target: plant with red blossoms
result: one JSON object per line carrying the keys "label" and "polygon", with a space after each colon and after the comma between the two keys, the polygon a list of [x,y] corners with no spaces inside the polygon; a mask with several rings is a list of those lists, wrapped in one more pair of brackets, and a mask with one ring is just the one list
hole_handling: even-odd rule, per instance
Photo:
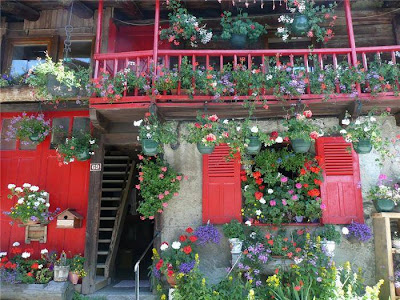
{"label": "plant with red blossoms", "polygon": [[221,121],[218,116],[214,114],[209,116],[204,114],[198,114],[197,118],[195,123],[190,123],[187,129],[188,133],[185,137],[186,141],[190,143],[197,144],[201,144],[207,146],[216,146],[221,142],[223,133],[221,127]]}
{"label": "plant with red blossoms", "polygon": [[302,114],[296,113],[294,117],[290,118],[284,121],[284,125],[288,128],[287,134],[290,140],[300,139],[308,141],[316,140],[319,137],[323,135],[323,132],[319,130],[317,126],[314,123],[312,119],[312,112],[309,110],[305,110]]}

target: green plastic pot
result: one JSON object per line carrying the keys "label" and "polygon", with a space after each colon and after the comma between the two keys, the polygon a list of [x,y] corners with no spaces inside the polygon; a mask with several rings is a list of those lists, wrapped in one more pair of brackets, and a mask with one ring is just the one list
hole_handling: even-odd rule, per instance
{"label": "green plastic pot", "polygon": [[353,145],[355,151],[359,154],[366,154],[370,153],[372,149],[372,145],[370,140],[359,140],[358,142],[354,142]]}
{"label": "green plastic pot", "polygon": [[143,153],[148,156],[154,156],[158,154],[158,149],[159,143],[152,139],[145,139],[141,141],[142,145]]}
{"label": "green plastic pot", "polygon": [[374,205],[377,211],[380,212],[392,212],[395,207],[395,202],[389,199],[378,199],[374,201]]}
{"label": "green plastic pot", "polygon": [[29,138],[32,142],[36,142],[40,141],[40,138],[38,133],[32,133],[29,137]]}
{"label": "green plastic pot", "polygon": [[85,161],[89,159],[90,159],[91,155],[90,156],[89,150],[85,150],[81,152],[76,155],[77,160],[80,161]]}
{"label": "green plastic pot", "polygon": [[238,49],[242,49],[246,47],[247,43],[247,37],[246,35],[232,34],[230,42],[231,42],[232,47]]}
{"label": "green plastic pot", "polygon": [[261,148],[262,144],[258,137],[255,137],[253,136],[249,138],[250,142],[249,141],[248,146],[246,150],[247,153],[253,155],[258,154]]}
{"label": "green plastic pot", "polygon": [[291,140],[292,147],[295,152],[298,153],[304,153],[308,152],[311,146],[311,141],[302,139],[293,139],[295,140]]}
{"label": "green plastic pot", "polygon": [[303,35],[307,33],[310,27],[308,18],[304,15],[297,15],[296,17],[295,15],[291,28],[291,30],[294,35],[299,36]]}
{"label": "green plastic pot", "polygon": [[214,150],[215,146],[207,146],[201,143],[197,143],[197,147],[198,151],[202,154],[211,154]]}

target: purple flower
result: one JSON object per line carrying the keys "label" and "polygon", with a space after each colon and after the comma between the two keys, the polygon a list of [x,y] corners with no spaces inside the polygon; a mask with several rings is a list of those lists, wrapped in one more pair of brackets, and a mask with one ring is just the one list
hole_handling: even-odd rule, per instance
{"label": "purple flower", "polygon": [[179,265],[179,270],[181,273],[188,274],[194,267],[196,262],[195,261],[194,259],[193,261],[185,263],[181,263],[180,267]]}
{"label": "purple flower", "polygon": [[154,265],[152,272],[154,277],[158,279],[161,279],[161,274],[160,270],[158,270]]}
{"label": "purple flower", "polygon": [[215,227],[214,225],[210,224],[205,224],[207,225],[200,226],[195,230],[194,235],[198,237],[198,242],[200,245],[204,245],[211,242],[212,243],[219,244],[221,236],[220,232]]}
{"label": "purple flower", "polygon": [[368,225],[355,222],[352,222],[348,227],[349,232],[349,236],[353,236],[357,238],[359,241],[364,242],[365,242],[371,239],[372,237],[372,233],[371,229]]}

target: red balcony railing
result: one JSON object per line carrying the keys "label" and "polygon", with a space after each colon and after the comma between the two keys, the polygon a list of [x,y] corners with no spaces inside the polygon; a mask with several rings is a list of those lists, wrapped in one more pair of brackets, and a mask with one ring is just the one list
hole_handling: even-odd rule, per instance
{"label": "red balcony railing", "polygon": [[[207,69],[211,67],[216,70],[222,70],[228,63],[234,67],[240,63],[246,65],[248,69],[259,68],[263,73],[268,72],[266,61],[272,58],[275,65],[288,64],[301,67],[307,76],[317,68],[322,68],[327,65],[331,65],[335,69],[343,62],[348,66],[352,66],[352,52],[351,48],[310,49],[254,50],[159,50],[157,64],[153,63],[153,50],[129,52],[98,54],[94,54],[95,66],[94,78],[99,78],[102,69],[107,70],[110,74],[115,76],[119,71],[129,68],[135,72],[137,76],[148,75],[155,76],[154,69],[157,73],[163,68],[171,69],[175,67],[179,70],[184,57],[188,57],[188,59],[194,71],[199,68]],[[180,82],[175,95],[165,91],[154,91],[152,85],[153,79],[149,78],[148,83],[151,88],[146,92],[136,89],[130,92],[124,90],[123,96],[117,103],[140,103],[153,101],[160,102],[196,102],[217,100],[213,96],[197,91],[193,96],[183,95]],[[370,62],[376,57],[384,61],[391,61],[395,64],[400,46],[394,46],[370,47],[356,48],[357,59],[364,72],[368,70]],[[218,101],[242,101],[255,98],[248,95],[237,95],[235,91],[230,95],[219,96]],[[319,94],[313,94],[308,85],[303,94],[297,97],[306,101],[321,101],[324,96]],[[341,93],[339,88],[340,78],[337,84],[336,92],[329,97],[328,101],[339,101],[343,99],[349,100],[350,95]],[[263,90],[258,96],[257,100],[277,101],[276,97]],[[358,97],[365,98],[371,97],[370,93],[366,92],[367,88],[361,89],[357,83]],[[91,104],[97,104],[108,103],[109,99],[97,98],[91,98]],[[394,92],[386,92],[379,96],[394,99]],[[293,97],[286,97],[286,100],[293,100]],[[197,86],[193,78],[193,88]],[[368,81],[364,85],[368,86]]]}

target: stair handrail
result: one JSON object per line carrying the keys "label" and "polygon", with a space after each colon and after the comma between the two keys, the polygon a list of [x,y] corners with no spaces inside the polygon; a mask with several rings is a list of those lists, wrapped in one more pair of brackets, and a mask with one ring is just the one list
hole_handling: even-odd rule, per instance
{"label": "stair handrail", "polygon": [[155,240],[161,233],[161,231],[156,231],[154,236],[153,238],[146,248],[142,254],[139,259],[134,266],[135,278],[135,292],[136,300],[139,300],[139,291],[140,287],[139,282],[140,268],[140,264],[142,260],[149,250],[153,244]]}

